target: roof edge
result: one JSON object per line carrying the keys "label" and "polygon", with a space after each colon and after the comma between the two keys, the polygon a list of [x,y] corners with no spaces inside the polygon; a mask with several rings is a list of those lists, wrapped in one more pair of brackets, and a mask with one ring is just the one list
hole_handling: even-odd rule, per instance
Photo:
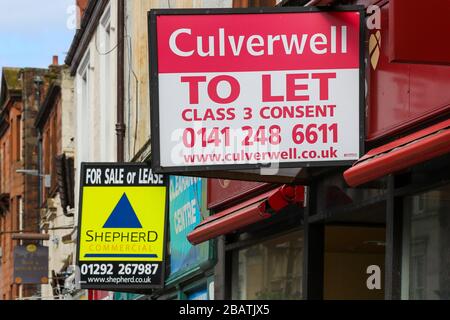
{"label": "roof edge", "polygon": [[81,23],[81,27],[77,31],[72,42],[65,60],[65,64],[70,67],[70,72],[71,76],[74,76],[84,54],[98,26],[98,23],[106,7],[109,3],[109,0],[90,0],[83,17]]}

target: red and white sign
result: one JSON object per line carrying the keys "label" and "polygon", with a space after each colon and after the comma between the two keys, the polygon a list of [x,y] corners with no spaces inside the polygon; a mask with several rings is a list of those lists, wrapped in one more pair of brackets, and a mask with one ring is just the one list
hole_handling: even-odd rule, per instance
{"label": "red and white sign", "polygon": [[361,11],[354,11],[242,13],[233,14],[217,11],[206,14],[191,14],[187,11],[177,15],[167,10],[154,10],[150,16],[152,68],[152,147],[154,166],[167,172],[208,166],[225,166],[239,169],[239,165],[258,165],[272,163],[288,166],[299,166],[354,161],[360,157],[361,133],[361,40]]}

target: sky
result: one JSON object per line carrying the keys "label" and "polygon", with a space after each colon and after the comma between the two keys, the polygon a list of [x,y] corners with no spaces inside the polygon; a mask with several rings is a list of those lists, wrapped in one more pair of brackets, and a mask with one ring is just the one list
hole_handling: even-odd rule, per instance
{"label": "sky", "polygon": [[75,33],[75,0],[0,0],[0,68],[7,66],[10,67],[35,67],[46,68],[51,64],[53,55],[58,55],[60,64],[64,63],[64,60]]}

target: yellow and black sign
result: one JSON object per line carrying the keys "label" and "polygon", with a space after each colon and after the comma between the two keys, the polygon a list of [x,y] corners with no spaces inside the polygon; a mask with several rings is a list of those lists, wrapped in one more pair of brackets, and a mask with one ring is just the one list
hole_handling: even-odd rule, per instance
{"label": "yellow and black sign", "polygon": [[157,288],[162,286],[164,282],[164,250],[168,196],[167,183],[164,176],[159,174],[154,174],[150,168],[144,164],[91,164],[83,163],[81,170],[79,227],[78,244],[78,264],[80,273],[81,289],[104,289]]}

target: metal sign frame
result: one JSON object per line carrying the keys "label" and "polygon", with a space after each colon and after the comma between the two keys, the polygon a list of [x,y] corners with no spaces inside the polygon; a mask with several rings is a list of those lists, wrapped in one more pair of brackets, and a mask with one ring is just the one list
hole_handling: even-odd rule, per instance
{"label": "metal sign frame", "polygon": [[[365,93],[366,83],[365,60],[366,54],[365,45],[366,41],[365,20],[365,11],[364,6],[358,5],[350,5],[348,6],[306,7],[280,7],[258,8],[250,8],[200,9],[153,9],[148,12],[148,28],[150,79],[150,91],[151,139],[151,144],[152,154],[151,158],[152,168],[158,173],[169,173],[182,175],[192,171],[200,175],[202,171],[237,170],[257,169],[266,168],[271,165],[266,163],[246,164],[207,165],[201,166],[180,166],[162,167],[161,164],[160,154],[161,150],[160,146],[159,99],[159,84],[157,32],[157,17],[161,15],[227,15],[250,14],[296,13],[346,12],[359,12],[360,16],[359,73],[359,158],[365,153],[365,120],[366,97]],[[298,162],[278,162],[279,168],[331,167],[342,166],[349,166],[353,165],[355,161],[351,160],[347,161],[330,161]]]}
{"label": "metal sign frame", "polygon": [[[156,284],[146,284],[142,285],[136,284],[124,285],[104,284],[106,285],[86,284],[82,282],[81,268],[76,272],[81,272],[79,276],[81,289],[88,289],[109,290],[118,291],[123,290],[127,291],[135,289],[164,289],[166,273],[166,244],[168,237],[169,228],[168,224],[169,214],[169,181],[168,176],[163,176],[164,180],[162,185],[154,185],[154,187],[160,187],[164,186],[166,188],[164,220],[164,232],[162,241],[163,243],[163,249],[161,265],[161,273],[160,282]],[[141,167],[143,168],[152,169],[145,163],[88,163],[82,162],[80,168],[80,182],[78,216],[78,227],[76,257],[76,265],[80,268],[80,234],[82,223],[82,212],[83,190],[85,186],[86,173],[86,169],[103,167],[110,168],[114,167],[119,168],[133,167],[137,168]],[[136,264],[136,261],[127,261],[112,261],[113,264],[117,264],[122,263],[127,264]],[[117,185],[112,185],[100,184],[94,186],[105,187],[121,187]],[[103,263],[109,263],[106,261],[93,262],[89,262],[86,264]],[[140,184],[129,184],[123,186],[143,186]],[[148,185],[147,187],[152,187],[152,185]]]}

